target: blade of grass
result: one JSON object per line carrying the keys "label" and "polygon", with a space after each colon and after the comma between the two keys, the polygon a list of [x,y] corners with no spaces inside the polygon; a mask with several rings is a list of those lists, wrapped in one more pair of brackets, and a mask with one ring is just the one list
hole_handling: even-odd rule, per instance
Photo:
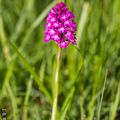
{"label": "blade of grass", "polygon": [[27,85],[27,90],[25,96],[24,102],[23,113],[23,117],[22,115],[23,119],[23,120],[27,120],[28,109],[28,105],[31,89],[32,91],[32,83],[33,81],[31,77]]}
{"label": "blade of grass", "polygon": [[92,120],[93,118],[94,110],[96,98],[94,97],[96,96],[99,83],[100,79],[101,79],[102,65],[99,64],[98,68],[99,68],[98,74],[95,75],[95,77],[93,87],[92,96],[89,107],[89,111],[88,120]]}
{"label": "blade of grass", "polygon": [[0,40],[2,44],[3,48],[3,52],[5,57],[7,61],[10,61],[11,57],[10,56],[9,49],[7,43],[7,39],[4,29],[4,27],[1,14],[0,15]]}
{"label": "blade of grass", "polygon": [[69,107],[72,100],[74,94],[75,88],[72,88],[70,92],[66,98],[61,109],[60,120],[64,120]]}
{"label": "blade of grass", "polygon": [[36,73],[34,69],[23,56],[12,42],[9,41],[9,44],[13,49],[16,54],[20,59],[22,63],[23,63],[25,67],[30,73],[33,77],[35,81],[39,87],[39,88],[46,96],[50,102],[51,104],[52,102],[51,95],[50,94],[44,86]]}
{"label": "blade of grass", "polygon": [[42,81],[40,82],[43,82],[45,75],[45,67],[46,65],[44,61],[41,65],[39,72],[39,76]]}
{"label": "blade of grass", "polygon": [[102,92],[101,98],[99,106],[98,114],[98,118],[96,119],[100,120],[100,114],[102,106],[103,98],[105,90],[107,78],[107,70],[106,72],[105,79]]}
{"label": "blade of grass", "polygon": [[85,113],[84,115],[85,111],[84,113],[83,102],[84,98],[81,96],[80,97],[80,120],[84,120],[82,119],[85,118]]}
{"label": "blade of grass", "polygon": [[[77,43],[79,43],[81,39],[82,36],[82,33],[83,33],[88,17],[90,11],[90,4],[87,2],[84,3],[84,5],[83,5],[82,14],[81,14],[80,20],[79,20],[79,23],[78,23],[78,29],[77,29],[76,38],[77,38]],[[79,45],[79,44],[78,45]]]}
{"label": "blade of grass", "polygon": [[7,84],[7,87],[9,95],[11,100],[13,111],[13,120],[18,120],[18,116],[17,105],[16,99],[14,94],[11,88],[10,84]]}
{"label": "blade of grass", "polygon": [[15,63],[14,62],[12,63],[11,64],[5,76],[5,78],[3,82],[1,95],[5,95],[6,91],[6,88],[9,83],[9,81],[13,73],[14,68],[15,66],[14,65]]}
{"label": "blade of grass", "polygon": [[120,82],[119,82],[116,96],[115,101],[111,106],[110,116],[109,120],[115,120],[115,118],[118,106],[120,99]]}

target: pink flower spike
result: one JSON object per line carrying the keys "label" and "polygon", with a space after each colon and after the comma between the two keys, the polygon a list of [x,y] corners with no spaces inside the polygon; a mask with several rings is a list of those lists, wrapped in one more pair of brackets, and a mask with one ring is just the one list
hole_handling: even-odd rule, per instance
{"label": "pink flower spike", "polygon": [[60,48],[65,48],[70,45],[68,44],[71,43],[75,45],[76,43],[75,35],[76,29],[76,24],[73,19],[74,19],[75,16],[74,15],[71,11],[69,11],[65,4],[62,2],[61,2],[58,4],[51,10],[50,11],[46,20],[47,21],[46,25],[46,29],[44,33],[45,34],[44,41],[47,42],[51,39],[56,43],[58,44]]}

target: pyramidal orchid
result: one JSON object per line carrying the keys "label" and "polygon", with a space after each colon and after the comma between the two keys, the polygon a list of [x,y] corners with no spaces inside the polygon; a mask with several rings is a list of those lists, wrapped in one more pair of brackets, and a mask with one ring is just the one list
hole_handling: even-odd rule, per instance
{"label": "pyramidal orchid", "polygon": [[52,40],[58,44],[60,48],[65,48],[70,44],[68,43],[76,44],[75,34],[76,28],[76,23],[72,20],[75,18],[74,14],[70,11],[68,9],[64,3],[62,2],[61,2],[58,4],[50,11],[46,20],[47,22],[45,26],[46,27],[44,39],[44,42],[48,42],[48,41]]}
{"label": "pyramidal orchid", "polygon": [[60,69],[61,53],[61,49],[64,48],[68,47],[71,42],[72,44],[76,45],[75,30],[76,32],[76,23],[72,20],[75,18],[74,14],[70,11],[68,9],[64,3],[62,2],[61,2],[55,6],[49,13],[46,20],[47,22],[45,26],[46,27],[44,39],[44,42],[48,42],[48,41],[52,40],[56,43],[57,43],[59,47],[57,57],[57,63],[55,76],[54,87],[53,102],[52,113],[51,120],[56,120],[57,114],[56,116],[57,110],[58,93],[59,92],[58,87],[59,89],[59,73]]}

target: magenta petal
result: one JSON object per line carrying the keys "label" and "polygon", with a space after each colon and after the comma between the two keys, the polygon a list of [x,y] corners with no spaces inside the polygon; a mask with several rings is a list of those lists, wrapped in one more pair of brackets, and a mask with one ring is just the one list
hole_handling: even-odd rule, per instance
{"label": "magenta petal", "polygon": [[48,35],[47,34],[44,38],[44,42],[49,42],[50,40],[50,36]]}
{"label": "magenta petal", "polygon": [[65,48],[70,44],[66,41],[64,42],[63,42],[59,44],[60,48]]}
{"label": "magenta petal", "polygon": [[50,29],[49,32],[50,35],[55,35],[55,33],[54,29]]}
{"label": "magenta petal", "polygon": [[77,44],[75,40],[74,42],[71,43],[74,45],[76,45]]}
{"label": "magenta petal", "polygon": [[61,33],[64,33],[65,32],[65,28],[63,27],[62,27],[57,30]]}
{"label": "magenta petal", "polygon": [[55,41],[59,41],[60,39],[61,38],[57,35],[55,35],[51,38],[55,40]]}

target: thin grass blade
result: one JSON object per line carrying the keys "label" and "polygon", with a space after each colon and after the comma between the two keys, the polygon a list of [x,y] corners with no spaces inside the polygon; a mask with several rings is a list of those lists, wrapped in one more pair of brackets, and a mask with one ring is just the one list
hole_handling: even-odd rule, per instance
{"label": "thin grass blade", "polygon": [[75,88],[72,88],[70,92],[66,98],[64,102],[62,107],[60,116],[60,120],[64,120],[69,107],[72,100],[74,94]]}

